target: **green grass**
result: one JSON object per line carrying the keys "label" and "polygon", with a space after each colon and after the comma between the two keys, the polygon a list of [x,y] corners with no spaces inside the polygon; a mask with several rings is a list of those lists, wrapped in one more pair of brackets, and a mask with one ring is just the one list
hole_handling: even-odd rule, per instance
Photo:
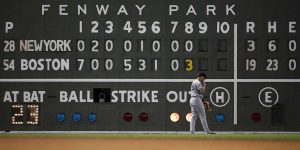
{"label": "green grass", "polygon": [[54,138],[75,139],[191,139],[224,140],[299,140],[300,142],[300,134],[287,134],[283,133],[277,134],[271,133],[273,134],[259,134],[261,133],[253,134],[231,134],[218,134],[214,135],[198,134],[193,135],[187,134],[122,134],[124,133],[116,134],[90,133],[84,134],[86,133],[76,134],[59,134],[55,133],[51,134],[41,133],[36,133],[32,134],[28,133],[14,134],[10,133],[8,134],[0,134],[0,139],[3,138],[7,139],[8,138],[12,138],[10,139],[17,138]]}

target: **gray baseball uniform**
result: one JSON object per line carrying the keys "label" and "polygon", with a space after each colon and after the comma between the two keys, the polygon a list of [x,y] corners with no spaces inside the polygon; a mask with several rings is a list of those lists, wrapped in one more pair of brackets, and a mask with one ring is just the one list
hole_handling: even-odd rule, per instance
{"label": "gray baseball uniform", "polygon": [[202,102],[203,96],[200,92],[200,88],[201,89],[203,85],[202,86],[201,82],[197,79],[193,81],[191,85],[191,94],[190,105],[191,109],[192,117],[190,124],[190,132],[193,134],[195,131],[195,126],[197,118],[197,116],[198,114],[201,121],[202,126],[205,132],[210,133],[210,131],[208,127],[206,118],[206,114],[204,106]]}

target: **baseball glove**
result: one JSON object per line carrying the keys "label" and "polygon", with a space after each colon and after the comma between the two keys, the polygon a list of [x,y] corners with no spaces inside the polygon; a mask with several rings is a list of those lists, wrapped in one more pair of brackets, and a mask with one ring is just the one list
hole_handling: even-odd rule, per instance
{"label": "baseball glove", "polygon": [[204,100],[202,101],[206,110],[210,112],[211,111],[213,110],[211,106],[210,107],[210,102],[206,100]]}

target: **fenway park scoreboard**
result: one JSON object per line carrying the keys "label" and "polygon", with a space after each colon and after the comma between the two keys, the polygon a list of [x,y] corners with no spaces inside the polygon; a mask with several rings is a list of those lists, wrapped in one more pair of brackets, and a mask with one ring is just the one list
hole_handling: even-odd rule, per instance
{"label": "fenway park scoreboard", "polygon": [[[111,1],[85,0],[74,1],[49,0],[9,0],[11,1],[0,1],[0,130],[5,131],[188,131],[191,117],[189,104],[190,94],[190,85],[199,70],[208,74],[206,98],[214,109],[206,114],[209,126],[213,131],[300,131],[299,107],[300,87],[299,12],[299,1],[295,0],[250,0],[246,1],[228,0],[118,0]],[[200,121],[197,122],[197,130],[202,130]]]}

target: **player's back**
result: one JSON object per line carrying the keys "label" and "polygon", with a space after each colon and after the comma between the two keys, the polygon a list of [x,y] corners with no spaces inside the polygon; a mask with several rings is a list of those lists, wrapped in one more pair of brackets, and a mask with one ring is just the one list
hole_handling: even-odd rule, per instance
{"label": "player's back", "polygon": [[201,82],[197,79],[193,81],[191,85],[191,97],[196,97],[203,98],[203,96],[200,92],[200,90],[202,87],[202,86]]}

